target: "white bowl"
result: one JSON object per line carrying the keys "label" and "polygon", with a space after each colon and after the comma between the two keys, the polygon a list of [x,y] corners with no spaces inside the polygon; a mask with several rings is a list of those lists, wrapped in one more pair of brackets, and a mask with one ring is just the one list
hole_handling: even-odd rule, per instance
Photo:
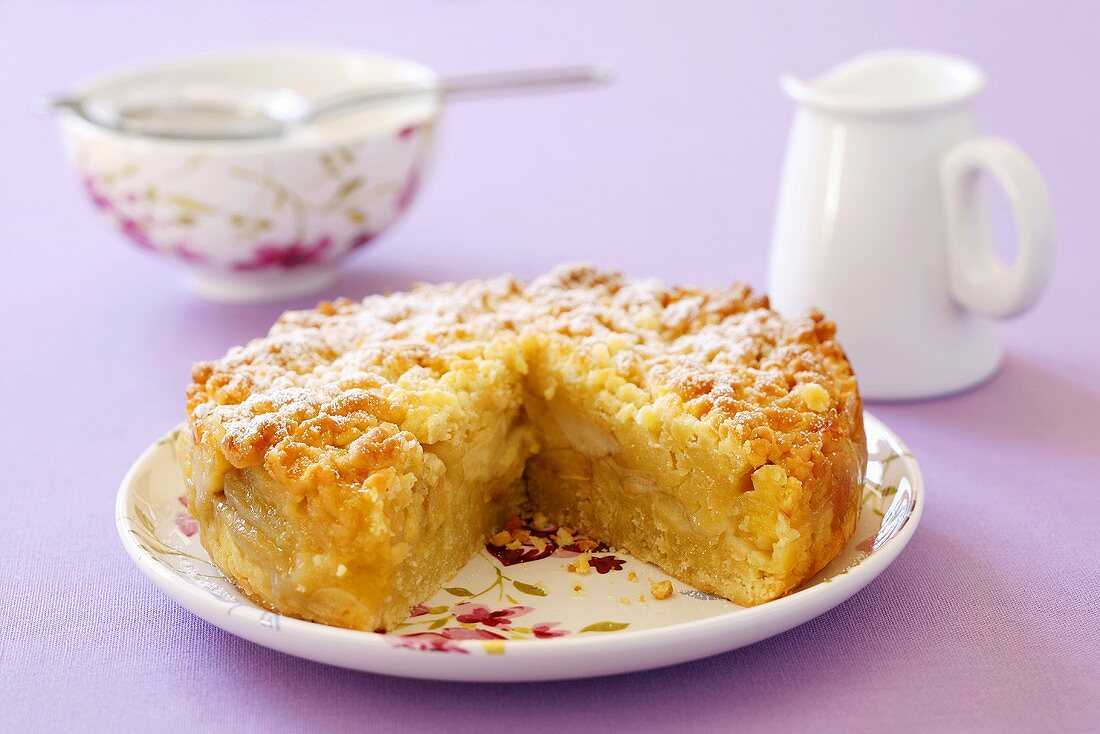
{"label": "white bowl", "polygon": [[[66,150],[91,200],[123,234],[141,248],[170,257],[190,269],[190,285],[199,296],[220,301],[259,301],[279,299],[318,290],[335,279],[341,257],[373,240],[410,205],[427,171],[441,105],[437,94],[424,96],[308,126],[280,139],[192,141],[138,136],[113,132],[67,112],[61,118]],[[78,90],[79,94],[111,97],[157,86],[200,85],[239,87],[243,90],[287,88],[314,99],[371,86],[415,85],[435,90],[439,79],[431,70],[409,61],[353,52],[323,51],[268,51],[204,57],[149,67],[95,81]]]}

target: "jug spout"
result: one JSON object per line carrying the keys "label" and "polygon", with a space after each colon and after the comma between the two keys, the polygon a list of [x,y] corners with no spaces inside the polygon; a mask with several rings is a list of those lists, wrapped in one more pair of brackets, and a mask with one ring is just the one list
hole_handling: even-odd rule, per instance
{"label": "jug spout", "polygon": [[785,74],[781,79],[781,87],[793,99],[800,104],[826,112],[862,114],[894,114],[927,111],[964,103],[978,94],[984,85],[984,75],[974,64],[962,59],[937,53],[916,51],[887,51],[863,55],[842,64],[814,79],[807,81]]}

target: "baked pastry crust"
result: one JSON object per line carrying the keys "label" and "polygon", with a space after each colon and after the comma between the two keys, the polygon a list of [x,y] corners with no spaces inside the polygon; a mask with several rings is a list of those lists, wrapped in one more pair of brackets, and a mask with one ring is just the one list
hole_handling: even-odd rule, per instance
{"label": "baked pastry crust", "polygon": [[858,516],[866,453],[857,383],[829,322],[817,311],[784,320],[745,285],[718,290],[668,286],[574,265],[525,284],[511,278],[422,286],[405,293],[323,303],[313,310],[284,313],[267,336],[194,368],[180,453],[204,545],[217,565],[256,601],[285,614],[356,629],[390,628],[438,589],[527,498],[556,521],[578,527],[682,579],[741,604],[758,604],[786,593],[825,565],[850,539]]}

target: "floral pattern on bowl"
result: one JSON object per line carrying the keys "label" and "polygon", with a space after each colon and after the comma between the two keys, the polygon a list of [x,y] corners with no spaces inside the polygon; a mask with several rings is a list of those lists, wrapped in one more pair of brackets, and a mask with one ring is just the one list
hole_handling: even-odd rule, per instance
{"label": "floral pattern on bowl", "polygon": [[[188,264],[247,272],[271,268],[287,269],[324,264],[370,242],[411,206],[420,187],[433,136],[434,125],[426,124],[402,130],[393,137],[403,158],[388,177],[376,170],[370,154],[379,142],[341,146],[315,154],[308,160],[280,161],[265,171],[236,167],[224,171],[204,156],[193,156],[177,164],[172,176],[165,177],[159,167],[147,167],[100,146],[81,146],[73,153],[86,196],[128,240],[145,250],[176,258]],[[231,196],[214,199],[204,193],[218,182],[237,181]],[[367,186],[364,170],[369,168],[376,183]],[[248,199],[245,207],[223,202]]]}
{"label": "floral pattern on bowl", "polygon": [[[69,113],[61,117],[67,153],[90,201],[124,237],[144,250],[164,255],[189,267],[200,295],[227,300],[268,300],[314,290],[335,277],[339,259],[372,241],[412,205],[431,163],[439,101],[427,95],[416,100],[313,125],[280,139],[263,141],[184,141],[132,136],[108,131]],[[99,88],[113,89],[170,78],[176,82],[251,67],[256,83],[279,87],[283,78],[302,80],[313,73],[308,88],[361,86],[366,78],[431,88],[435,78],[428,69],[398,59],[337,52],[273,52],[179,62],[166,70],[153,67],[99,82]]]}

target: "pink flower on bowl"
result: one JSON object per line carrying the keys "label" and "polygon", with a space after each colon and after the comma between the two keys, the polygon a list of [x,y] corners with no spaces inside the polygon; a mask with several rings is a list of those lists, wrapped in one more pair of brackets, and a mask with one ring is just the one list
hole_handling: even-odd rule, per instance
{"label": "pink flower on bowl", "polygon": [[97,209],[103,211],[112,211],[114,207],[110,199],[103,194],[98,188],[94,177],[89,175],[85,175],[82,180],[85,191],[93,205]]}
{"label": "pink flower on bowl", "polygon": [[248,271],[261,270],[275,267],[292,268],[322,263],[332,243],[332,237],[325,235],[313,244],[294,242],[287,244],[263,244],[258,247],[250,260],[234,263],[233,269],[239,271]]}
{"label": "pink flower on bowl", "polygon": [[133,219],[123,216],[118,216],[118,227],[124,235],[140,247],[151,250],[157,250],[147,233],[146,228]]}
{"label": "pink flower on bowl", "polygon": [[354,236],[351,242],[350,249],[353,250],[360,248],[370,243],[376,237],[377,233],[367,231],[363,231]]}
{"label": "pink flower on bowl", "polygon": [[396,210],[403,211],[409,207],[419,190],[421,179],[420,165],[416,164],[412,169],[403,187],[398,193],[395,202]]}

